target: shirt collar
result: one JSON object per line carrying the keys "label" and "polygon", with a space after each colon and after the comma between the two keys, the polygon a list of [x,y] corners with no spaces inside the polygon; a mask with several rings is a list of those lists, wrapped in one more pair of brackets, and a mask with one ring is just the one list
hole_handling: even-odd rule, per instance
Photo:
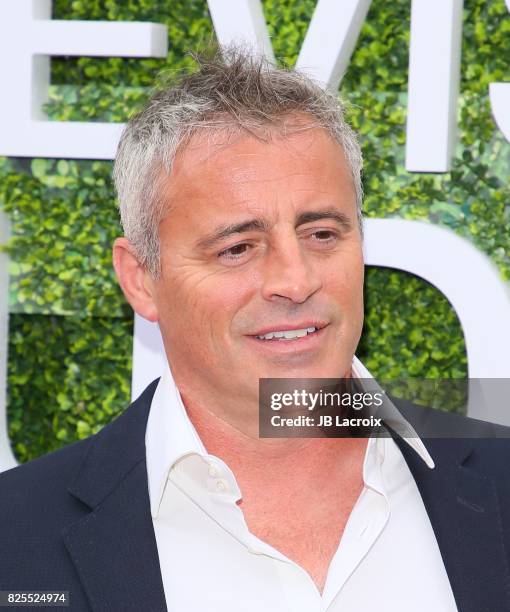
{"label": "shirt collar", "polygon": [[152,400],[145,434],[146,454],[148,479],[151,513],[155,519],[158,514],[160,505],[169,473],[174,464],[183,457],[189,454],[207,455],[207,451],[187,414],[169,367],[167,363]]}
{"label": "shirt collar", "polygon": [[393,403],[383,391],[369,371],[356,356],[354,356],[351,371],[353,377],[361,380],[362,386],[368,382],[371,392],[378,391],[383,393],[384,399],[384,404],[377,410],[377,415],[381,417],[385,423],[398,433],[420,457],[430,469],[435,467],[434,462],[416,431],[397,409]]}
{"label": "shirt collar", "polygon": [[[169,473],[176,462],[183,457],[190,454],[196,454],[206,457],[207,452],[187,413],[167,362],[152,401],[145,434],[146,457],[151,514],[153,518],[157,517]],[[414,429],[385,395],[385,401],[378,413],[415,451],[429,468],[434,468],[434,463],[423,443]],[[352,364],[352,375],[362,381],[370,379],[370,386],[372,390],[380,388],[374,378],[357,357],[354,356]]]}

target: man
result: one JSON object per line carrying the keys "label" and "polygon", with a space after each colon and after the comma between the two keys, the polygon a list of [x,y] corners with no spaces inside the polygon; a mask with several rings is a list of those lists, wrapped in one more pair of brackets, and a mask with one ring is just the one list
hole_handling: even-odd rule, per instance
{"label": "man", "polygon": [[[0,476],[0,590],[68,590],[72,610],[208,610],[449,611],[496,612],[510,609],[510,576],[508,565],[510,491],[505,469],[510,453],[505,440],[431,439],[424,443],[391,403],[386,425],[401,425],[393,437],[259,439],[259,378],[370,378],[355,354],[363,323],[363,277],[360,150],[336,98],[296,72],[279,70],[234,48],[203,62],[196,73],[157,93],[127,127],[120,144],[114,172],[125,236],[115,241],[112,258],[122,290],[135,311],[160,327],[169,366],[120,417],[96,435]],[[470,421],[453,415],[434,415],[400,401],[399,408],[411,421],[430,420],[447,430],[474,431]]]}

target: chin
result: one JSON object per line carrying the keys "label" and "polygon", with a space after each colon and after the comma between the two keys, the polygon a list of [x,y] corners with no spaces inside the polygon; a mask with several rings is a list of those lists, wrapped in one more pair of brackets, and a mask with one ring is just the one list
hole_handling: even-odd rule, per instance
{"label": "chin", "polygon": [[339,378],[345,376],[346,373],[350,373],[350,361],[348,366],[342,367],[337,366],[340,360],[333,363],[328,358],[328,363],[319,363],[315,362],[301,363],[280,363],[275,367],[269,369],[270,373],[267,377],[300,378]]}

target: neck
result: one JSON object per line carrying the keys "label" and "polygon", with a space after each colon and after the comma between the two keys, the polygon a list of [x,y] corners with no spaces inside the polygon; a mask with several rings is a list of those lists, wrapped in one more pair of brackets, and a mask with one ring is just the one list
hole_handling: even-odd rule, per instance
{"label": "neck", "polygon": [[248,435],[224,419],[198,405],[183,398],[189,417],[209,454],[219,457],[233,470],[243,492],[263,486],[270,472],[272,481],[285,489],[298,488],[306,485],[319,491],[321,487],[331,482],[332,474],[345,479],[361,479],[363,461],[367,440],[358,438],[310,438],[264,439]]}

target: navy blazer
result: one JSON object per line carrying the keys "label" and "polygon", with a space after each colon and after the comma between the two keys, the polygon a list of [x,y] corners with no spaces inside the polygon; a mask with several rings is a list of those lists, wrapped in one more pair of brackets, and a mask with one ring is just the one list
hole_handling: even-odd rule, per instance
{"label": "navy blazer", "polygon": [[[128,409],[96,435],[0,474],[0,590],[64,590],[70,593],[70,611],[158,612],[167,610],[149,502],[145,452],[145,429],[151,402],[158,380],[154,380]],[[510,535],[510,450],[509,429],[482,423],[482,435],[499,435],[499,439],[426,439],[425,443],[436,465],[432,471],[401,438],[395,437],[416,481],[438,542],[459,612],[510,612],[510,576],[509,565]],[[450,414],[427,410],[396,399],[395,405],[418,430],[420,421],[457,432],[464,428],[467,435],[476,435],[481,422]],[[423,576],[423,589],[428,588],[427,576]]]}

